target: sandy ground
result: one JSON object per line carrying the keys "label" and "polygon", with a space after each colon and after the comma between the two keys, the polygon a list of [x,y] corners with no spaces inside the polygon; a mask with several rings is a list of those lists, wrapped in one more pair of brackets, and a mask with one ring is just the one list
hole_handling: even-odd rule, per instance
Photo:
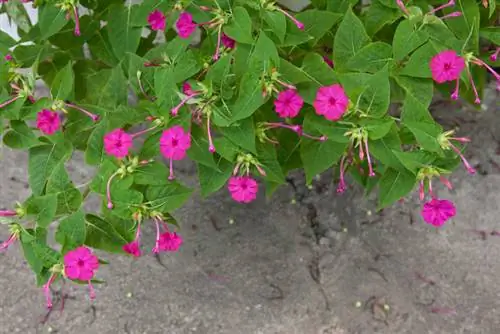
{"label": "sandy ground", "polygon": [[[487,112],[477,113],[457,105],[438,105],[436,115],[448,129],[461,123],[461,134],[468,135],[474,140],[467,153],[480,172],[471,178],[461,168],[451,178],[456,188],[451,194],[440,188],[441,195],[455,201],[459,210],[455,220],[438,231],[424,224],[419,215],[419,204],[415,198],[379,213],[375,212],[373,200],[362,197],[359,189],[353,185],[345,195],[337,195],[330,175],[326,174],[308,190],[299,174],[290,179],[291,185],[280,189],[269,202],[262,198],[246,207],[232,202],[225,190],[205,201],[198,194],[176,215],[182,225],[185,244],[179,253],[156,258],[148,255],[138,260],[125,257],[103,255],[111,264],[99,270],[99,277],[109,282],[98,288],[98,299],[91,305],[84,287],[65,284],[65,312],[59,312],[60,298],[53,312],[47,316],[42,291],[34,286],[34,278],[24,262],[18,244],[0,255],[1,316],[0,333],[190,333],[211,334],[240,333],[327,334],[350,333],[498,333],[500,326],[500,286],[496,283],[500,273],[500,237],[487,235],[484,241],[479,231],[490,232],[499,228],[500,203],[500,125],[497,93],[491,92],[485,103],[489,106]],[[1,152],[0,207],[9,207],[15,200],[22,200],[29,195],[26,170],[27,156],[25,152],[14,152],[4,147]],[[93,174],[75,157],[69,167],[76,182],[86,182]],[[188,164],[180,174],[185,183],[195,184],[195,170]],[[152,227],[146,229],[145,242],[151,248],[154,237]],[[7,237],[6,231],[1,229],[0,239]]]}

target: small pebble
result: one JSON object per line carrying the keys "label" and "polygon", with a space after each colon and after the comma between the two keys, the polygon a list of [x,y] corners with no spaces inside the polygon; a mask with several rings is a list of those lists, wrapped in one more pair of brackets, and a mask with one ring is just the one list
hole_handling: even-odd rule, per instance
{"label": "small pebble", "polygon": [[360,308],[362,306],[362,302],[360,301],[356,301],[355,306],[356,308]]}

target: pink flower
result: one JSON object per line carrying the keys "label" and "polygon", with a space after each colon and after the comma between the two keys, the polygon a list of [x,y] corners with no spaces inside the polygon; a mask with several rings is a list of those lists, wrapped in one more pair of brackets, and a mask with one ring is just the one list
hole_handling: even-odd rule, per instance
{"label": "pink flower", "polygon": [[84,246],[81,246],[74,250],[68,252],[64,257],[64,270],[65,274],[69,279],[73,280],[77,280],[86,281],[90,280],[94,277],[95,271],[99,266],[98,258],[92,253],[90,249]]}
{"label": "pink flower", "polygon": [[14,243],[19,237],[19,233],[12,233],[7,240],[1,243],[0,244],[0,251],[4,251],[4,250],[8,249],[8,247]]}
{"label": "pink flower", "polygon": [[136,240],[133,241],[123,246],[123,250],[127,253],[134,256],[135,257],[139,257],[141,256],[141,252],[139,244],[140,243]]}
{"label": "pink flower", "polygon": [[164,157],[170,159],[170,173],[169,178],[170,180],[174,179],[173,166],[173,160],[180,160],[184,159],[186,155],[186,151],[190,148],[191,144],[191,138],[189,133],[185,132],[181,126],[177,125],[169,129],[164,131],[160,139],[160,150]]}
{"label": "pink flower", "polygon": [[131,242],[123,246],[122,249],[127,253],[134,256],[135,257],[139,257],[141,256],[140,243],[140,223],[139,223],[137,228],[136,235],[134,241]]}
{"label": "pink flower", "polygon": [[[90,298],[91,300],[95,298],[95,293],[91,282],[99,265],[98,258],[94,255],[90,249],[84,246],[81,246],[74,250],[68,252],[64,257],[64,272],[67,277],[72,280],[88,281]],[[47,287],[51,285],[52,280],[48,280]]]}
{"label": "pink flower", "polygon": [[104,147],[107,154],[114,156],[120,159],[124,158],[128,155],[129,151],[133,144],[131,135],[127,133],[122,129],[116,129],[104,135]]}
{"label": "pink flower", "polygon": [[437,227],[443,226],[446,221],[456,215],[456,209],[454,205],[451,201],[433,198],[432,200],[425,203],[423,208],[421,214],[425,222],[434,226]]}
{"label": "pink flower", "polygon": [[0,217],[13,217],[18,215],[16,211],[10,210],[0,210]]}
{"label": "pink flower", "polygon": [[43,133],[47,135],[51,135],[55,133],[60,127],[61,121],[58,113],[45,109],[41,110],[43,111],[37,113],[37,118],[36,125],[39,130]]}
{"label": "pink flower", "polygon": [[335,83],[334,85],[322,87],[318,90],[315,100],[313,104],[317,114],[322,115],[328,120],[333,121],[339,120],[346,111],[348,107],[349,103],[349,99],[341,85]]}
{"label": "pink flower", "polygon": [[302,98],[295,90],[290,89],[285,91],[280,92],[277,98],[274,102],[275,107],[277,112],[279,116],[283,118],[288,117],[292,118],[297,116],[303,106],[304,102]]}
{"label": "pink flower", "polygon": [[8,62],[12,60],[13,60],[13,58],[11,54],[7,54],[4,56],[4,60]]}
{"label": "pink flower", "polygon": [[256,181],[252,178],[248,176],[234,176],[229,179],[228,189],[231,194],[231,196],[235,201],[243,203],[247,203],[251,202],[256,199],[256,197],[258,190],[258,185]]}
{"label": "pink flower", "polygon": [[231,49],[235,48],[235,44],[236,44],[235,40],[234,40],[225,34],[222,34],[222,43],[226,48]]}
{"label": "pink flower", "polygon": [[276,7],[276,11],[277,10],[282,13],[287,17],[296,25],[298,29],[303,30],[305,26],[304,25],[303,23],[298,20],[286,11],[280,8],[281,7]]}
{"label": "pink flower", "polygon": [[455,51],[451,50],[447,50],[441,52],[432,58],[430,62],[430,66],[432,74],[433,79],[438,83],[442,83],[450,81],[458,80],[462,71],[465,67],[465,62],[463,58],[458,55]]}
{"label": "pink flower", "polygon": [[195,30],[197,25],[192,20],[192,15],[188,12],[182,12],[179,17],[176,23],[176,27],[178,34],[181,38],[186,39],[190,37],[191,35]]}
{"label": "pink flower", "polygon": [[170,252],[174,252],[178,251],[183,242],[183,240],[180,235],[174,232],[170,232],[168,231],[160,235],[159,246],[160,251]]}
{"label": "pink flower", "polygon": [[166,24],[166,18],[164,14],[159,10],[155,10],[148,15],[148,22],[151,27],[152,30],[156,31],[165,30]]}
{"label": "pink flower", "polygon": [[491,56],[490,54],[490,59],[492,62],[496,62],[498,57],[498,55],[500,52],[500,47],[497,47],[495,51]]}

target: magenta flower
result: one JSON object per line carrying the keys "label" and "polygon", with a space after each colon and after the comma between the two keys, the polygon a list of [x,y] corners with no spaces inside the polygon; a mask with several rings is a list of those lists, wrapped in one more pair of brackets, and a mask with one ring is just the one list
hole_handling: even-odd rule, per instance
{"label": "magenta flower", "polygon": [[285,91],[280,92],[277,98],[274,102],[277,114],[281,117],[285,118],[286,117],[292,118],[297,116],[303,106],[304,102],[302,98],[295,90],[290,89]]}
{"label": "magenta flower", "polygon": [[161,31],[165,30],[166,24],[166,18],[164,14],[159,10],[155,10],[148,15],[148,22],[151,27],[152,30],[157,31]]}
{"label": "magenta flower", "polygon": [[248,203],[254,201],[256,197],[258,190],[258,185],[256,181],[252,178],[248,176],[234,176],[229,179],[228,188],[229,192],[231,193],[231,197],[236,201],[242,203]]}
{"label": "magenta flower", "polygon": [[90,249],[84,246],[81,246],[74,250],[68,252],[64,257],[64,273],[69,279],[74,280],[87,281],[89,286],[89,294],[91,300],[95,298],[95,293],[91,281],[94,277],[95,273],[99,266],[98,258],[94,255]]}
{"label": "magenta flower", "polygon": [[453,50],[447,50],[441,52],[432,58],[430,62],[430,66],[432,74],[433,79],[438,83],[442,83],[457,80],[459,79],[461,73],[465,67],[465,60],[461,57]]}
{"label": "magenta flower", "polygon": [[141,256],[140,243],[140,224],[138,224],[136,234],[134,241],[131,242],[123,246],[122,249],[127,253],[134,256],[135,257],[139,257]]}
{"label": "magenta flower", "polygon": [[443,226],[447,220],[455,216],[456,214],[456,209],[454,205],[451,201],[447,200],[442,200],[434,198],[433,199],[424,204],[421,214],[425,222],[434,226],[437,227]]}
{"label": "magenta flower", "polygon": [[108,133],[104,136],[104,147],[107,154],[113,156],[117,157],[118,159],[122,159],[128,155],[129,151],[133,144],[132,140],[132,136],[124,131],[124,130],[119,128],[112,131]]}
{"label": "magenta flower", "polygon": [[181,246],[183,242],[183,240],[180,235],[174,232],[170,232],[168,231],[160,235],[159,247],[160,251],[170,252],[174,252],[178,251]]}
{"label": "magenta flower", "polygon": [[197,25],[192,20],[192,15],[188,12],[182,12],[179,16],[178,20],[176,22],[176,27],[178,34],[181,38],[186,39],[190,37],[191,35],[195,30]]}
{"label": "magenta flower", "polygon": [[0,217],[13,217],[18,215],[16,211],[10,210],[0,210]]}
{"label": "magenta flower", "polygon": [[284,10],[279,7],[276,7],[276,11],[277,10],[282,13],[294,23],[298,29],[303,30],[305,26],[304,25],[304,24],[291,15],[291,14]]}
{"label": "magenta flower", "polygon": [[61,123],[60,118],[58,113],[45,109],[41,110],[43,111],[37,113],[36,125],[39,130],[46,135],[51,135],[55,133],[60,127]]}
{"label": "magenta flower", "polygon": [[492,62],[496,62],[498,57],[498,55],[500,52],[500,47],[497,47],[494,53],[490,55],[490,59]]}
{"label": "magenta flower", "polygon": [[7,240],[1,243],[0,246],[0,251],[2,251],[7,250],[9,246],[13,244],[19,237],[19,233],[12,233]]}
{"label": "magenta flower", "polygon": [[98,258],[92,253],[90,249],[84,246],[81,246],[74,250],[68,252],[64,257],[64,270],[65,274],[69,279],[73,280],[77,280],[86,281],[90,280],[94,277],[95,271],[99,266]]}
{"label": "magenta flower", "polygon": [[7,54],[4,56],[4,60],[8,62],[12,60],[13,60],[13,58],[11,54]]}
{"label": "magenta flower", "polygon": [[234,49],[235,47],[236,41],[231,38],[225,34],[223,32],[222,37],[222,43],[226,48],[230,49]]}
{"label": "magenta flower", "polygon": [[185,158],[186,152],[191,146],[191,138],[189,133],[185,132],[181,126],[177,125],[169,129],[164,131],[160,139],[160,150],[163,156],[170,160],[170,173],[169,178],[170,180],[174,179],[173,166],[173,161],[181,160]]}
{"label": "magenta flower", "polygon": [[323,115],[327,120],[334,121],[339,120],[346,111],[348,107],[349,103],[349,99],[346,94],[342,86],[338,84],[334,84],[334,85],[322,87],[318,90],[315,100],[313,104],[316,112],[319,115]]}

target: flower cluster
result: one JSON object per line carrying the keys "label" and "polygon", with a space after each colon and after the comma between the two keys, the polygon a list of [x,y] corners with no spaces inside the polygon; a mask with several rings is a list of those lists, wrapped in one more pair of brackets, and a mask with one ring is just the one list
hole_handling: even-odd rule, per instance
{"label": "flower cluster", "polygon": [[[138,2],[61,0],[55,1],[33,1],[28,5],[39,9],[45,18],[32,24],[15,2],[0,0],[2,15],[15,15],[22,37],[19,41],[5,37],[0,44],[0,110],[2,143],[9,148],[28,151],[31,196],[10,210],[0,210],[0,220],[7,226],[9,237],[0,244],[0,252],[20,243],[46,295],[48,307],[52,307],[51,286],[62,279],[87,284],[93,300],[98,271],[105,262],[97,258],[95,251],[114,252],[141,258],[148,246],[151,254],[178,252],[184,241],[181,225],[173,216],[194,191],[183,182],[181,161],[190,160],[196,168],[202,197],[221,191],[237,203],[257,206],[264,190],[269,197],[279,185],[287,185],[287,174],[303,170],[308,187],[323,171],[332,170],[338,195],[347,191],[353,180],[368,191],[379,191],[379,208],[388,207],[418,188],[423,222],[440,228],[460,212],[450,200],[438,197],[433,182],[438,179],[448,190],[453,187],[446,177],[461,163],[471,176],[476,170],[466,157],[465,149],[470,140],[437,123],[429,109],[436,91],[451,89],[451,99],[479,105],[488,79],[500,86],[498,40],[493,29],[498,10],[486,1],[457,5],[454,0],[439,5],[397,0],[391,5],[372,2],[361,6],[331,6],[330,1],[313,1],[305,10],[295,13],[276,0],[242,1],[148,1]],[[78,155],[96,171],[91,180],[76,186],[66,166]],[[88,196],[101,198],[100,212],[85,212]],[[45,241],[44,236],[55,226],[57,247]],[[50,87],[45,95],[34,88],[42,82]],[[155,241],[145,238],[148,228],[156,231]],[[391,20],[365,20],[374,14]]]}

